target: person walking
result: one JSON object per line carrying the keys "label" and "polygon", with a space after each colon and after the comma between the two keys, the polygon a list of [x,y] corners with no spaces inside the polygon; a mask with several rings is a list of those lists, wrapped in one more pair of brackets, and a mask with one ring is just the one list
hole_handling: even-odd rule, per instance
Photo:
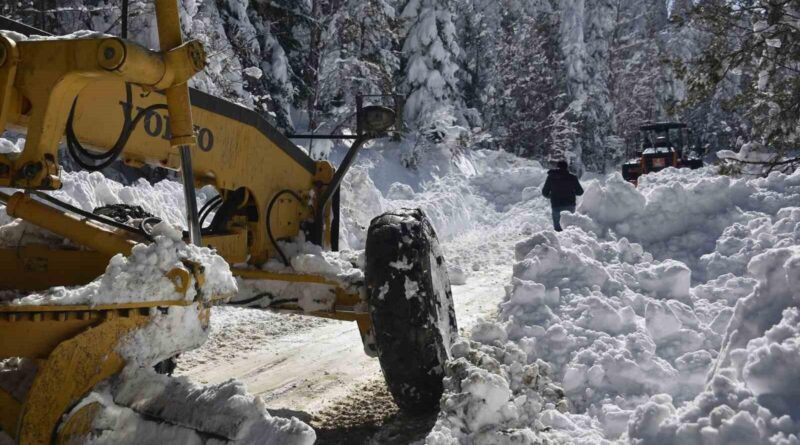
{"label": "person walking", "polygon": [[542,190],[542,195],[551,201],[553,224],[556,231],[562,231],[560,223],[560,212],[565,211],[574,212],[576,207],[576,196],[583,194],[583,190],[577,177],[569,172],[567,162],[563,161],[558,161],[556,169],[548,170],[548,175]]}

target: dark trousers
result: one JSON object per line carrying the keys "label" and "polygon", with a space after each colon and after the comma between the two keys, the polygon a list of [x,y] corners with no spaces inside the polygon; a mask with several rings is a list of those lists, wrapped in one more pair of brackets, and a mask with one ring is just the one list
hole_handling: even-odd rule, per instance
{"label": "dark trousers", "polygon": [[560,213],[563,211],[568,211],[574,213],[576,207],[575,203],[570,205],[561,205],[557,206],[552,204],[552,211],[553,225],[555,230],[561,232],[562,228],[560,224]]}

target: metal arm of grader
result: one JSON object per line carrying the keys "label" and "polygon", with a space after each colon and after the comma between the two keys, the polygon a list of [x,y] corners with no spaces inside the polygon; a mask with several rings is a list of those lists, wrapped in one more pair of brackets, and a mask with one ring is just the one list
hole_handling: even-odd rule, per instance
{"label": "metal arm of grader", "polygon": [[[58,174],[57,148],[64,131],[71,107],[81,90],[91,83],[110,78],[141,85],[153,89],[168,89],[184,84],[193,75],[203,69],[205,60],[204,50],[199,42],[191,41],[160,53],[149,50],[137,44],[117,38],[100,38],[26,41],[16,42],[5,36],[0,36],[0,132],[5,130],[7,122],[24,122],[28,135],[23,152],[14,156],[0,156],[0,186],[33,189],[57,189],[60,185]],[[177,143],[184,144],[193,141],[182,134]],[[173,94],[180,104],[179,92]],[[189,111],[188,124],[191,129],[191,115]],[[170,3],[170,1],[159,1],[158,5]],[[176,116],[184,112],[176,108]]]}
{"label": "metal arm of grader", "polygon": [[[16,42],[0,34],[0,134],[10,121],[27,129],[27,141],[22,153],[0,156],[0,186],[28,189],[55,189],[60,187],[57,151],[69,115],[79,93],[86,87],[104,79],[135,83],[149,89],[166,89],[168,106],[173,123],[172,147],[179,146],[185,160],[193,202],[194,186],[188,152],[194,141],[192,120],[186,81],[205,66],[205,53],[198,42],[181,43],[176,0],[157,0],[156,7],[162,52],[153,52],[131,42],[116,38],[28,41]],[[191,299],[125,304],[63,306],[0,305],[0,358],[19,357],[37,360],[39,367],[24,400],[17,400],[13,394],[0,389],[0,428],[20,444],[61,443],[61,439],[69,439],[72,427],[67,424],[60,430],[64,414],[99,382],[120,371],[126,361],[117,351],[128,334],[148,325],[156,307],[192,305]],[[130,239],[61,212],[32,199],[27,193],[18,192],[12,196],[0,193],[10,215],[18,216],[91,248],[102,259],[118,253],[129,254],[133,245]],[[165,275],[174,283],[176,293],[185,296],[192,282],[203,283],[203,269],[187,262],[185,268],[176,268]],[[0,253],[0,262],[5,273],[38,266],[14,257],[10,264]],[[208,324],[208,307],[197,310],[201,323]],[[49,256],[53,253],[38,248],[39,255]]]}

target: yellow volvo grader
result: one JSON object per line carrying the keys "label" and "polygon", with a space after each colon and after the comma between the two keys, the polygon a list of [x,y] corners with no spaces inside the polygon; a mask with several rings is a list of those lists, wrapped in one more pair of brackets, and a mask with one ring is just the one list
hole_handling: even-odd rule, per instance
{"label": "yellow volvo grader", "polygon": [[[338,248],[338,189],[359,148],[370,139],[386,135],[396,123],[393,110],[378,105],[359,107],[357,137],[337,170],[327,161],[314,161],[255,111],[189,88],[186,82],[206,66],[203,45],[182,39],[177,0],[155,0],[160,51],[149,49],[126,39],[113,37],[13,39],[0,32],[0,131],[13,130],[27,135],[22,153],[0,154],[0,196],[9,214],[72,241],[59,246],[28,244],[0,249],[0,290],[24,294],[54,287],[84,285],[103,273],[112,255],[129,255],[135,243],[148,243],[146,230],[78,209],[44,192],[61,188],[59,149],[65,142],[67,151],[82,168],[99,171],[118,161],[134,167],[152,166],[181,172],[186,200],[187,227],[185,241],[212,248],[230,264],[232,273],[244,282],[281,283],[326,287],[334,297],[330,305],[307,312],[289,297],[261,306],[266,308],[357,322],[367,353],[378,357],[390,390],[401,409],[412,411],[435,410],[441,395],[444,365],[457,330],[446,267],[431,224],[420,210],[398,210],[375,217],[368,231],[363,282],[355,290],[325,276],[293,272],[278,242],[301,236],[330,251]],[[39,368],[25,397],[0,389],[0,429],[20,444],[60,442],[82,422],[65,416],[94,386],[120,372],[126,362],[117,349],[125,337],[148,325],[155,310],[193,303],[184,300],[118,304],[44,305],[0,304],[0,360],[16,357],[34,360]],[[186,294],[188,282],[203,282],[203,269],[189,264],[168,274],[179,293]],[[199,213],[194,188],[211,184],[219,195]],[[39,35],[44,33],[0,17],[0,29]],[[283,272],[266,271],[262,266],[272,259],[287,263]],[[210,224],[201,228],[201,220],[212,211],[216,210]],[[416,283],[414,296],[406,293],[409,280]],[[213,316],[212,303],[200,315]],[[227,302],[210,297],[214,305]]]}

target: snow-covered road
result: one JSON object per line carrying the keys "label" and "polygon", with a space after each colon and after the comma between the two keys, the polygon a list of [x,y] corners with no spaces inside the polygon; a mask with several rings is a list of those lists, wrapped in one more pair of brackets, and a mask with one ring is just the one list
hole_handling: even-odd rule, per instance
{"label": "snow-covered road", "polygon": [[[364,353],[355,323],[273,313],[252,309],[222,307],[214,309],[210,338],[202,347],[180,356],[178,373],[204,383],[219,383],[232,378],[242,381],[250,392],[261,396],[272,413],[297,416],[307,421],[356,394],[366,391],[385,391],[378,361]],[[442,238],[442,245],[455,283],[452,288],[460,331],[468,334],[480,319],[494,319],[511,278],[514,244],[542,228],[549,222],[549,209],[542,198],[520,201],[522,189],[537,181],[510,183],[494,173],[498,159],[477,166],[488,168],[470,179],[459,178],[461,190],[445,178],[431,185],[421,193],[404,195],[395,201],[385,200],[377,211],[400,206],[419,205],[426,209],[433,219]],[[362,195],[374,190],[374,185],[353,182],[350,189]],[[531,169],[531,162],[523,162],[522,169]],[[503,191],[517,199],[504,199]],[[495,203],[482,197],[497,198]],[[500,165],[508,157],[501,155]],[[361,180],[370,181],[365,175]]]}
{"label": "snow-covered road", "polygon": [[[197,382],[218,383],[234,377],[245,383],[249,392],[260,395],[271,409],[290,410],[315,413],[332,401],[338,400],[381,374],[378,362],[364,353],[355,323],[324,320],[315,320],[304,323],[297,322],[298,316],[291,316],[294,320],[289,323],[282,319],[287,315],[267,313],[255,309],[217,308],[212,316],[213,329],[210,340],[204,346],[181,356],[179,373],[187,375]],[[504,294],[504,285],[510,280],[510,268],[496,268],[470,277],[464,285],[452,286],[459,325],[469,329],[478,317],[490,317],[495,311]],[[239,338],[226,344],[214,340],[228,328],[227,323],[244,316],[248,318],[248,323],[283,325],[283,329],[271,335],[258,334],[250,338]],[[243,342],[249,343],[252,350],[244,352],[235,352]]]}

